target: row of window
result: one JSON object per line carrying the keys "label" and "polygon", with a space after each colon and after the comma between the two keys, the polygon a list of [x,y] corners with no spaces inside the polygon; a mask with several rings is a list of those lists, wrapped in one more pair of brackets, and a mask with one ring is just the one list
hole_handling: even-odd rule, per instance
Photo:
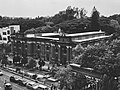
{"label": "row of window", "polygon": [[10,40],[10,36],[6,37],[8,38],[4,37],[2,38],[1,36],[0,40]]}
{"label": "row of window", "polygon": [[11,34],[10,33],[9,29],[7,32],[3,32],[3,35]]}
{"label": "row of window", "polygon": [[[7,32],[3,32],[3,35],[11,34],[10,33],[9,29]],[[11,33],[15,33],[15,29],[14,31]]]}

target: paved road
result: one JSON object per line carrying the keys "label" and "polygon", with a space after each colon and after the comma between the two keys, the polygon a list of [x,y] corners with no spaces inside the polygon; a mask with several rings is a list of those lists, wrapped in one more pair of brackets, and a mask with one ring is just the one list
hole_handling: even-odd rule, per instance
{"label": "paved road", "polygon": [[[3,76],[0,76],[0,86],[1,88],[4,88],[4,85],[3,84],[5,80],[6,80],[12,84],[13,90],[30,90],[25,87],[23,87],[17,84],[16,84],[9,81],[9,77],[14,74],[11,74],[11,73],[1,70],[3,72],[4,75]],[[4,90],[4,89],[2,89],[2,90]],[[1,90],[1,89],[0,89]]]}

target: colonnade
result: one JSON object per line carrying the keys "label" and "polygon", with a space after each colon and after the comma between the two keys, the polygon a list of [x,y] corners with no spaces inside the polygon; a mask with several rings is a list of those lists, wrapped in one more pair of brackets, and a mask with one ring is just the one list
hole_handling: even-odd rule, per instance
{"label": "colonnade", "polygon": [[[26,52],[27,56],[30,56],[35,57],[36,54],[38,57],[39,58],[46,61],[50,61],[50,60],[56,63],[65,64],[66,64],[70,63],[72,55],[72,46],[65,45],[59,44],[58,44],[43,42],[27,41],[20,41],[21,45],[22,46],[18,46],[16,42],[18,41],[14,41],[13,44],[14,44],[12,48],[12,51],[15,51],[14,48],[15,50],[16,46],[19,48],[21,48],[21,52],[24,53]],[[20,52],[18,51],[16,49],[16,52]],[[24,47],[23,45],[24,42]]]}

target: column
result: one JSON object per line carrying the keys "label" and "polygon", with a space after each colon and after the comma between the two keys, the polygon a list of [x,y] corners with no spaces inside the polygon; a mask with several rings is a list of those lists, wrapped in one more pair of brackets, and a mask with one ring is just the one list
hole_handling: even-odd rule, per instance
{"label": "column", "polygon": [[53,44],[51,44],[51,59],[54,59],[55,57],[55,45]]}
{"label": "column", "polygon": [[45,42],[44,47],[44,54],[45,58],[44,56],[46,62],[47,60],[48,62],[47,58],[47,44]]}
{"label": "column", "polygon": [[32,42],[31,41],[27,41],[27,53],[30,57],[31,55],[31,44]]}
{"label": "column", "polygon": [[14,46],[15,42],[13,38],[11,41],[11,52],[13,53],[13,57],[15,53],[14,52]]}
{"label": "column", "polygon": [[45,43],[43,42],[41,42],[41,59],[44,60],[45,58]]}
{"label": "column", "polygon": [[27,42],[25,39],[24,47],[25,53],[25,57],[27,57],[27,50],[28,49],[27,45],[28,47]]}
{"label": "column", "polygon": [[72,47],[70,46],[66,46],[67,48],[67,64],[69,64],[71,60],[72,56]]}
{"label": "column", "polygon": [[62,46],[58,45],[58,62],[61,62],[61,47]]}

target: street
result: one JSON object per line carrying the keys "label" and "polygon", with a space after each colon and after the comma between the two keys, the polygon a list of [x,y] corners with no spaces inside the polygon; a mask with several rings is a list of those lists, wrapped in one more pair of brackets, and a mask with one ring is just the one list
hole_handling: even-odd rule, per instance
{"label": "street", "polygon": [[[4,90],[3,87],[4,89],[4,81],[6,80],[12,84],[12,88],[14,88],[11,90],[30,90],[25,87],[19,85],[15,83],[10,82],[9,79],[10,76],[14,74],[11,74],[11,73],[1,70],[2,71],[4,75],[2,76],[0,76],[0,87]],[[1,89],[0,88],[0,90],[1,90]]]}

